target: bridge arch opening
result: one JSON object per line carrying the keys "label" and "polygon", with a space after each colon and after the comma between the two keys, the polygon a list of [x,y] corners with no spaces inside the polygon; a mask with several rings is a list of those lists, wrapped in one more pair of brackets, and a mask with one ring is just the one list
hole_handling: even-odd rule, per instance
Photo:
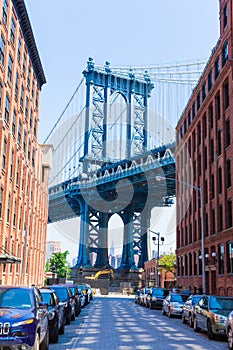
{"label": "bridge arch opening", "polygon": [[125,159],[127,154],[127,101],[125,96],[120,92],[116,92],[111,95],[110,102],[109,118],[108,122],[107,153],[110,159],[116,160]]}
{"label": "bridge arch opening", "polygon": [[121,263],[123,244],[124,225],[123,221],[120,216],[116,213],[116,214],[112,215],[109,220],[108,223],[108,249],[109,263],[113,268],[117,268]]}

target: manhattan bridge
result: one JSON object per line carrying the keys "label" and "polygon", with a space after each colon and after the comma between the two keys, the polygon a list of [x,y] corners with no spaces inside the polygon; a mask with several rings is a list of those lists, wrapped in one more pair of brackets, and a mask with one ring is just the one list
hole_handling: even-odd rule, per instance
{"label": "manhattan bridge", "polygon": [[[108,61],[103,66],[95,64],[93,59],[89,57],[82,79],[58,120],[44,142],[54,145],[53,164],[50,176],[49,191],[49,223],[80,217],[78,253],[76,267],[91,267],[91,261],[99,269],[109,266],[108,256],[109,252],[108,225],[110,218],[115,214],[119,215],[124,224],[122,257],[120,269],[127,270],[141,268],[148,259],[149,242],[148,235],[150,228],[151,211],[155,207],[171,206],[176,193],[175,168],[175,126],[205,66],[205,62],[201,61],[139,67],[112,67]],[[90,259],[91,253],[94,259]]]}

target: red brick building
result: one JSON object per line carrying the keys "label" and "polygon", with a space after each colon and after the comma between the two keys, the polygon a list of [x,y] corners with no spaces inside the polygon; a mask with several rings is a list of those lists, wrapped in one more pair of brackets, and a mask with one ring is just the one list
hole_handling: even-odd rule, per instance
{"label": "red brick building", "polygon": [[[175,285],[175,267],[174,269],[174,273],[170,271],[167,271],[165,267],[160,264],[159,263],[158,270],[158,276],[157,274],[157,270],[156,266],[157,264],[157,260],[158,259],[154,258],[144,263],[144,270],[142,274],[142,282],[143,286],[148,287],[146,286],[152,287],[156,287],[156,284],[157,284],[157,287],[167,288],[172,289]],[[156,279],[157,277],[158,279],[158,283],[156,283]]]}
{"label": "red brick building", "polygon": [[[204,260],[205,266],[206,293],[233,296],[233,222],[232,215],[233,181],[233,72],[233,12],[231,0],[220,0],[220,38],[214,48],[203,73],[177,125],[177,254],[177,286],[190,289],[194,291],[201,291],[203,287],[202,257]],[[200,206],[200,198],[201,192],[203,199],[203,216]],[[202,244],[205,248],[202,253]]]}
{"label": "red brick building", "polygon": [[[46,239],[48,208],[48,198],[47,194],[49,161],[49,148],[45,146],[41,147],[38,143],[38,132],[40,93],[42,85],[46,82],[26,8],[23,0],[0,0],[0,131],[0,258],[0,283],[17,285],[44,284],[44,270],[46,246]],[[20,263],[13,263],[16,257]]]}

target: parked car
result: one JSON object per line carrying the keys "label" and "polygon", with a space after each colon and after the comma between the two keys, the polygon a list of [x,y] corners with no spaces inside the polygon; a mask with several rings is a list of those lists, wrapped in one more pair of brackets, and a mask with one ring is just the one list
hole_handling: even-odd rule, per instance
{"label": "parked car", "polygon": [[44,302],[48,304],[48,308],[49,314],[48,313],[49,325],[49,338],[50,342],[54,343],[58,343],[59,334],[64,334],[65,324],[66,321],[65,316],[65,312],[64,307],[63,307],[61,302],[59,302],[59,298],[55,290],[42,288],[40,291]]}
{"label": "parked car", "polygon": [[189,296],[183,307],[182,312],[182,322],[184,323],[188,322],[189,326],[192,327],[193,327],[194,313],[194,307],[203,295],[193,294]]}
{"label": "parked car", "polygon": [[162,309],[162,314],[165,315],[165,313],[168,317],[177,316],[181,316],[184,303],[185,303],[189,296],[188,294],[181,294],[175,293],[171,293],[164,299]]}
{"label": "parked car", "polygon": [[33,349],[48,350],[49,346],[48,310],[48,305],[42,301],[42,297],[40,291],[36,287],[32,287],[0,286],[0,323],[1,327],[0,344],[0,349]]}
{"label": "parked car", "polygon": [[199,332],[201,329],[207,331],[209,339],[213,339],[217,335],[226,335],[226,321],[229,314],[233,309],[233,297],[219,296],[207,295],[202,297],[194,307],[194,331]]}
{"label": "parked car", "polygon": [[81,295],[78,288],[78,285],[74,283],[70,284],[67,283],[64,285],[68,286],[71,291],[73,296],[74,296],[75,302],[75,316],[78,316],[80,314],[81,310]]}
{"label": "parked car", "polygon": [[93,294],[91,286],[88,284],[86,284],[88,295],[89,293],[89,300],[93,300]]}
{"label": "parked car", "polygon": [[78,288],[80,292],[84,295],[85,299],[85,305],[87,305],[90,301],[90,294],[88,293],[88,289],[86,284],[80,284],[82,285],[78,285]]}
{"label": "parked car", "polygon": [[138,290],[137,291],[135,297],[135,302],[136,304],[140,304],[140,299],[142,292],[142,290],[140,289]]}
{"label": "parked car", "polygon": [[228,316],[226,322],[226,331],[228,344],[228,348],[231,350],[233,350],[233,310]]}
{"label": "parked car", "polygon": [[75,320],[75,299],[70,289],[67,285],[58,285],[60,284],[56,285],[49,286],[50,289],[54,289],[56,292],[63,307],[64,307],[65,313],[66,325],[68,325],[72,322],[71,321]]}
{"label": "parked car", "polygon": [[150,308],[151,309],[155,308],[159,308],[161,309],[163,305],[163,302],[166,297],[169,293],[169,289],[163,288],[153,287],[155,288],[150,289],[147,295],[146,300],[146,306]]}
{"label": "parked car", "polygon": [[142,294],[140,296],[140,305],[146,306],[146,298],[148,293],[150,289],[150,287],[146,287],[142,288]]}
{"label": "parked car", "polygon": [[81,307],[82,308],[84,308],[86,304],[86,298],[83,292],[83,290],[78,284],[78,289],[80,297]]}

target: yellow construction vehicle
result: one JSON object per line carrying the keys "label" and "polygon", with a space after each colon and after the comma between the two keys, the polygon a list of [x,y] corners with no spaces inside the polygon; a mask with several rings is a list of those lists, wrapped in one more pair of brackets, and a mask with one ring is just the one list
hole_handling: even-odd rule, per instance
{"label": "yellow construction vehicle", "polygon": [[104,269],[106,270],[101,270],[97,272],[96,273],[94,276],[87,276],[84,278],[89,279],[96,280],[98,279],[100,275],[106,274],[110,274],[112,279],[114,278],[114,273],[112,269]]}

